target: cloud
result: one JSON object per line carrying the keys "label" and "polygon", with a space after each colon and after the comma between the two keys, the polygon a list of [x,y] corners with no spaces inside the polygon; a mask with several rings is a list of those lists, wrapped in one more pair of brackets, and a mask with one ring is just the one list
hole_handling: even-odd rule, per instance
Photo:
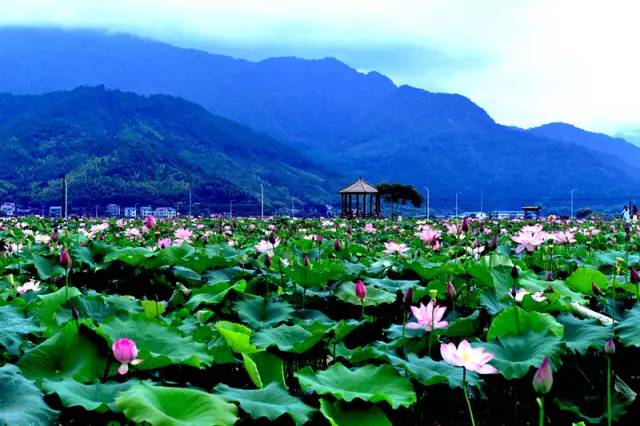
{"label": "cloud", "polygon": [[640,26],[635,22],[640,11],[640,4],[629,0],[606,2],[595,0],[403,0],[326,0],[320,1],[282,0],[21,0],[0,0],[0,25],[53,25],[66,27],[103,28],[146,36],[178,45],[254,59],[282,55],[316,58],[334,56],[361,70],[377,70],[388,75],[396,82],[409,84],[429,90],[454,92],[466,95],[486,109],[497,121],[526,127],[560,119],[593,130],[614,133],[638,128],[640,113],[640,60],[635,45],[640,36]]}

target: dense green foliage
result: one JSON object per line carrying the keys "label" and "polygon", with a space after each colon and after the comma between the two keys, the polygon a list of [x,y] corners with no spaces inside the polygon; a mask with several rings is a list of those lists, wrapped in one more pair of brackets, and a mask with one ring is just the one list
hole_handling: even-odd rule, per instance
{"label": "dense green foliage", "polygon": [[[628,271],[640,265],[638,226],[633,224],[628,235],[619,223],[552,221],[536,224],[513,221],[470,221],[464,226],[456,222],[238,219],[183,219],[153,222],[132,221],[12,219],[0,221],[0,424],[105,424],[110,421],[174,425],[220,425],[264,423],[354,425],[468,424],[463,388],[480,424],[537,425],[538,408],[531,383],[536,369],[548,359],[554,380],[546,399],[546,424],[601,423],[607,419],[607,361],[613,363],[611,417],[626,425],[636,424],[640,337],[637,277]],[[482,374],[473,363],[465,370],[446,357],[441,344],[463,345],[464,341],[492,356],[483,361],[496,374]],[[420,322],[418,305],[439,306],[441,318]],[[135,354],[117,352],[112,345],[125,337],[136,344]],[[608,338],[615,342],[615,354],[604,352]]]}

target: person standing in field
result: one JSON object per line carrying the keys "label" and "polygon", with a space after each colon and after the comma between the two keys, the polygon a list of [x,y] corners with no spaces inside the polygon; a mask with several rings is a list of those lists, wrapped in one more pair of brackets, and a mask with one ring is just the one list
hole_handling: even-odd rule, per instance
{"label": "person standing in field", "polygon": [[632,210],[632,216],[631,216],[634,223],[636,223],[638,219],[638,209],[636,205],[634,203]]}
{"label": "person standing in field", "polygon": [[621,213],[624,223],[629,223],[630,221],[630,214],[629,209],[627,205],[625,205],[622,212]]}

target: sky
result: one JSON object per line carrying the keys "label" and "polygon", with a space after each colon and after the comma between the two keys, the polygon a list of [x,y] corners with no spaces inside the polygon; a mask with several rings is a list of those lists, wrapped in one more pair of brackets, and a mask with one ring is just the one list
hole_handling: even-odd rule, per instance
{"label": "sky", "polygon": [[57,26],[68,28],[91,28],[130,33],[178,45],[254,60],[275,56],[294,56],[306,58],[335,57],[362,71],[376,70],[388,76],[398,84],[406,84],[432,91],[464,94],[481,106],[497,121],[503,124],[530,127],[553,121],[564,121],[587,129],[625,137],[640,143],[640,56],[637,44],[640,39],[640,2],[621,0],[330,0],[314,1],[292,0],[0,0],[0,25]]}

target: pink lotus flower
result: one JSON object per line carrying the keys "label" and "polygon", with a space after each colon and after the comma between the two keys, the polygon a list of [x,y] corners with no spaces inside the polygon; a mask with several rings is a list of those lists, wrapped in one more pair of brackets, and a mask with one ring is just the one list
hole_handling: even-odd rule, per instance
{"label": "pink lotus flower", "polygon": [[512,237],[512,240],[517,243],[516,253],[519,254],[526,250],[529,252],[534,252],[536,248],[544,243],[549,235],[542,230],[542,225],[538,224],[536,225],[523,227],[517,234]]}
{"label": "pink lotus flower", "polygon": [[161,249],[168,247],[172,245],[172,241],[170,238],[166,237],[157,241],[157,247]]}
{"label": "pink lotus flower", "polygon": [[180,243],[187,242],[187,243],[191,241],[192,231],[185,229],[179,229],[174,232],[174,236],[176,240],[176,242]]}
{"label": "pink lotus flower", "polygon": [[22,285],[17,287],[16,290],[21,295],[26,293],[29,291],[36,291],[36,292],[41,290],[40,286],[40,282],[35,280],[29,280]]}
{"label": "pink lotus flower", "polygon": [[440,237],[442,232],[438,230],[435,230],[427,226],[422,229],[421,231],[415,235],[418,236],[425,245],[431,246],[434,250],[438,250],[440,247],[439,237]]}
{"label": "pink lotus flower", "polygon": [[148,228],[154,228],[158,225],[157,224],[155,217],[151,215],[147,215],[144,222]]}
{"label": "pink lotus flower", "polygon": [[382,253],[391,254],[396,253],[402,255],[410,249],[405,245],[407,244],[398,244],[394,242],[385,242],[384,244],[386,249]]}
{"label": "pink lotus flower", "polygon": [[443,360],[452,365],[466,368],[467,370],[476,372],[480,374],[494,374],[498,372],[496,368],[487,363],[494,358],[493,354],[484,352],[484,348],[473,348],[467,340],[462,340],[456,349],[455,343],[440,344],[440,350]]}
{"label": "pink lotus flower", "polygon": [[442,320],[447,308],[445,307],[436,306],[433,300],[431,300],[426,307],[421,302],[419,307],[411,306],[411,310],[414,317],[416,318],[417,322],[411,322],[406,324],[406,327],[410,329],[418,329],[423,328],[427,331],[431,331],[435,329],[444,328],[448,326],[448,322]]}
{"label": "pink lotus flower", "polygon": [[357,298],[363,300],[366,296],[366,288],[364,282],[361,280],[357,280],[355,283],[355,294]]}
{"label": "pink lotus flower", "polygon": [[273,239],[274,242],[272,244],[270,241],[262,240],[257,244],[253,247],[260,253],[266,253],[273,258],[274,254],[274,248],[279,246],[281,240],[275,237]]}
{"label": "pink lotus flower", "polygon": [[134,341],[127,338],[121,338],[113,343],[112,348],[114,358],[121,364],[117,371],[122,375],[126,374],[128,371],[128,364],[137,365],[143,362],[143,360],[137,358],[138,350]]}
{"label": "pink lotus flower", "polygon": [[376,228],[370,223],[367,223],[364,228],[364,232],[370,233],[374,233],[376,232]]}
{"label": "pink lotus flower", "polygon": [[[515,294],[513,294],[513,289],[508,292],[510,296],[516,300],[518,302],[522,302],[523,298],[528,294],[530,294],[530,292],[523,288],[521,288],[517,290]],[[536,292],[531,295],[532,299],[536,301],[537,302],[542,302],[547,299],[542,291],[537,291],[539,292]]]}
{"label": "pink lotus flower", "polygon": [[455,224],[445,223],[445,225],[447,229],[447,235],[456,235],[461,232],[460,231],[459,227]]}
{"label": "pink lotus flower", "polygon": [[574,233],[569,230],[565,230],[567,231],[558,231],[552,235],[555,242],[557,244],[563,245],[564,244],[571,244],[576,242]]}

